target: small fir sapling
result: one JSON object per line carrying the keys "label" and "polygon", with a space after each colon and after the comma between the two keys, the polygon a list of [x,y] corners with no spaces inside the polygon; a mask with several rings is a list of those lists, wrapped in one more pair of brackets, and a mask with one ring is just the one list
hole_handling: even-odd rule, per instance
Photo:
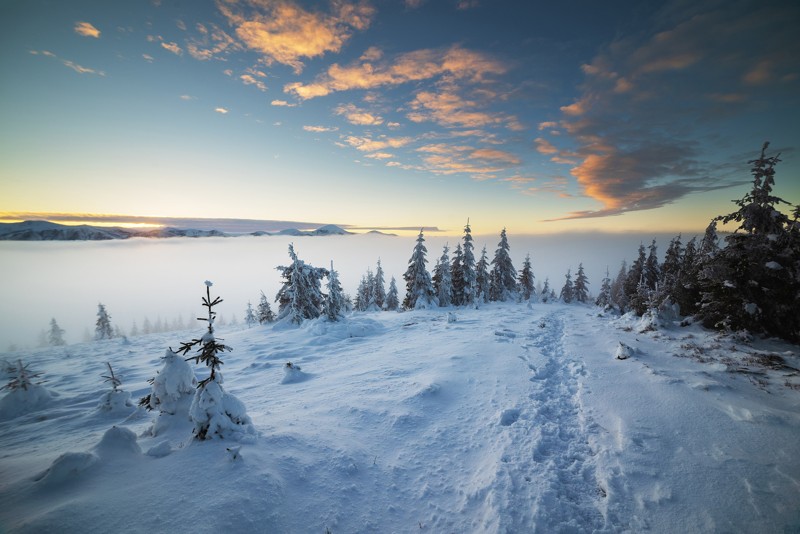
{"label": "small fir sapling", "polygon": [[518,284],[520,292],[520,296],[523,301],[529,301],[535,297],[534,275],[532,269],[530,254],[526,254],[523,266],[519,273]]}
{"label": "small fir sapling", "polygon": [[222,374],[217,371],[223,363],[218,355],[232,349],[218,341],[214,335],[214,323],[216,315],[212,308],[221,303],[222,299],[218,297],[212,299],[209,292],[213,282],[206,281],[206,295],[203,299],[203,306],[207,308],[208,316],[199,320],[207,322],[207,331],[201,338],[181,343],[178,353],[186,356],[190,350],[197,347],[197,355],[186,358],[187,361],[194,360],[196,364],[203,363],[210,369],[209,377],[199,382],[189,412],[191,418],[194,423],[194,435],[199,440],[234,437],[238,434],[254,432],[250,418],[246,413],[246,408],[236,397],[224,391]]}
{"label": "small fir sapling", "polygon": [[44,380],[39,380],[42,372],[29,370],[29,364],[25,364],[19,358],[15,365],[4,362],[6,367],[4,371],[8,377],[8,381],[0,390],[8,390],[8,394],[0,400],[0,420],[8,419],[41,408],[51,400],[51,393],[43,386]]}
{"label": "small fir sapling", "polygon": [[105,382],[110,383],[112,387],[111,391],[106,392],[99,400],[98,409],[105,411],[115,411],[129,408],[133,406],[130,400],[130,392],[120,389],[121,384],[121,380],[114,372],[110,363],[106,362],[108,373],[107,375],[101,375]]}
{"label": "small fir sapling", "polygon": [[386,298],[385,305],[385,309],[388,311],[397,311],[400,305],[397,286],[395,277],[393,275],[390,281],[389,288]]}
{"label": "small fir sapling", "polygon": [[281,379],[281,384],[286,384],[300,382],[306,380],[309,376],[304,372],[302,371],[301,367],[291,362],[287,362],[284,366],[284,376],[282,380]]}

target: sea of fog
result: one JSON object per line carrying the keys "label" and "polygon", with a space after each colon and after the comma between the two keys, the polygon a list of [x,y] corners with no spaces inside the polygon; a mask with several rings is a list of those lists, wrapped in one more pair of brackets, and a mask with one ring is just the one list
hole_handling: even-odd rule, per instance
{"label": "sea of fog", "polygon": [[[248,300],[255,307],[263,290],[272,303],[280,285],[280,276],[275,266],[288,264],[287,246],[292,242],[300,258],[314,266],[329,267],[332,260],[345,292],[352,295],[367,268],[374,269],[379,257],[385,270],[387,286],[391,276],[396,277],[401,296],[404,292],[403,275],[417,237],[408,237],[362,234],[357,235],[318,237],[263,237],[138,239],[96,242],[0,242],[3,318],[0,322],[0,353],[13,346],[21,349],[34,347],[53,317],[64,331],[67,343],[79,342],[93,333],[98,303],[103,303],[110,314],[112,323],[128,333],[135,321],[140,330],[145,321],[182,322],[196,328],[194,318],[202,316],[201,299],[206,279],[214,282],[213,292],[225,300],[217,309],[226,322],[242,321]],[[657,238],[660,257],[674,235],[589,233],[524,236],[508,235],[513,265],[519,270],[526,254],[530,253],[536,280],[542,282],[547,277],[557,293],[563,284],[566,271],[571,268],[573,275],[581,261],[590,281],[590,289],[596,292],[608,266],[612,277],[618,272],[621,261],[635,258],[639,244]],[[426,236],[430,270],[441,253],[443,245],[449,243],[452,250],[459,240],[456,236]],[[485,245],[491,260],[499,240],[498,235],[474,235],[476,259]]]}

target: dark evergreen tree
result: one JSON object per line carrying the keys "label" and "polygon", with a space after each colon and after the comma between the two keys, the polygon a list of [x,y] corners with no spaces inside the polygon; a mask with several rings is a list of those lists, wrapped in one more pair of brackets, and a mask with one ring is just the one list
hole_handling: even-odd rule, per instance
{"label": "dark evergreen tree", "polygon": [[48,335],[48,344],[51,346],[60,346],[67,345],[63,338],[64,330],[59,327],[55,319],[56,318],[52,318],[50,323],[50,327]]}
{"label": "dark evergreen tree", "polygon": [[529,254],[526,254],[522,269],[520,270],[518,283],[521,299],[524,301],[530,301],[532,297],[535,297],[534,273],[533,273]]}
{"label": "dark evergreen tree", "polygon": [[656,241],[654,238],[649,248],[649,252],[644,265],[644,272],[643,272],[645,284],[649,290],[653,291],[657,288],[660,278],[660,267],[657,254],[657,248]]}
{"label": "dark evergreen tree", "polygon": [[110,317],[104,305],[101,303],[98,304],[98,308],[95,332],[95,340],[102,340],[114,338],[113,329],[110,322]]}
{"label": "dark evergreen tree", "polygon": [[625,297],[630,302],[635,296],[637,294],[640,282],[644,279],[645,266],[647,258],[645,252],[645,247],[641,243],[638,252],[638,256],[629,269],[626,276],[624,287]]}
{"label": "dark evergreen tree", "polygon": [[692,315],[696,312],[700,298],[698,278],[699,274],[697,246],[695,236],[686,244],[681,257],[681,262],[678,277],[672,291],[672,293],[675,303],[679,306],[681,315]]}
{"label": "dark evergreen tree", "polygon": [[611,308],[613,304],[612,295],[612,286],[608,268],[607,269],[605,275],[601,283],[601,287],[598,296],[595,301],[595,304],[600,307],[606,309]]}
{"label": "dark evergreen tree", "polygon": [[549,278],[545,278],[544,284],[540,296],[541,302],[546,303],[551,299],[551,290],[549,284]]}
{"label": "dark evergreen tree", "polygon": [[331,262],[331,268],[329,272],[327,288],[328,292],[325,296],[324,305],[324,312],[329,321],[337,321],[343,316],[346,305],[344,299],[343,292],[338,278],[338,274],[333,267],[333,262]]}
{"label": "dark evergreen tree", "polygon": [[260,300],[256,310],[256,318],[260,324],[264,324],[275,320],[275,316],[273,312],[266,296],[262,290],[260,296]]}
{"label": "dark evergreen tree", "polygon": [[649,289],[645,280],[644,273],[640,277],[640,281],[635,292],[629,299],[629,304],[630,308],[636,315],[641,316],[651,307],[651,300],[652,290]]}
{"label": "dark evergreen tree", "polygon": [[475,274],[475,288],[476,302],[480,303],[484,303],[488,301],[489,295],[490,283],[489,264],[486,247],[484,246],[479,260],[476,265]]}
{"label": "dark evergreen tree", "polygon": [[660,271],[659,288],[664,297],[673,303],[677,302],[678,286],[680,281],[683,264],[683,249],[680,234],[670,241],[670,243],[665,254],[665,258]]}
{"label": "dark evergreen tree", "polygon": [[276,267],[282,274],[284,280],[283,285],[276,296],[276,300],[279,304],[279,318],[290,317],[292,322],[300,324],[304,319],[313,319],[321,316],[324,297],[321,290],[321,280],[329,274],[326,269],[314,267],[299,259],[294,250],[293,245],[289,244],[289,254],[292,261],[292,265]]}
{"label": "dark evergreen tree", "polygon": [[753,178],[753,187],[742,199],[734,201],[740,209],[728,215],[716,218],[724,223],[738,222],[739,226],[736,231],[725,238],[726,246],[716,252],[704,267],[700,277],[702,296],[700,315],[705,326],[735,330],[744,330],[776,336],[792,341],[800,341],[800,242],[795,222],[777,208],[780,204],[790,204],[773,194],[775,166],[780,160],[779,155],[767,156],[768,143],[764,143],[759,159],[750,161]]}
{"label": "dark evergreen tree", "polygon": [[385,309],[388,311],[397,311],[400,305],[399,300],[398,291],[395,279],[393,275],[390,281],[389,288],[386,298],[385,305]]}
{"label": "dark evergreen tree", "polygon": [[475,304],[477,293],[477,268],[474,253],[474,245],[470,225],[468,220],[464,228],[463,244],[463,255],[461,275],[462,296],[462,300],[461,304],[468,306]]}
{"label": "dark evergreen tree", "polygon": [[406,282],[406,295],[403,304],[404,309],[428,308],[436,305],[431,279],[426,267],[427,260],[426,258],[427,250],[424,244],[424,239],[423,232],[421,229],[417,239],[417,243],[412,253],[407,270],[404,275],[404,279]]}
{"label": "dark evergreen tree", "polygon": [[509,299],[513,299],[517,292],[516,275],[516,271],[512,263],[509,253],[510,248],[508,242],[505,227],[500,233],[500,241],[496,250],[494,259],[492,261],[493,266],[490,275],[490,287],[489,298],[493,301],[505,301]]}
{"label": "dark evergreen tree", "polygon": [[450,275],[452,288],[451,295],[451,301],[453,305],[458,306],[465,304],[465,291],[464,268],[463,260],[464,262],[463,250],[460,243],[458,242],[450,268]]}
{"label": "dark evergreen tree", "polygon": [[628,300],[625,288],[628,274],[627,263],[623,260],[619,271],[611,286],[611,299],[612,305],[616,306],[620,313],[625,313],[628,306]]}
{"label": "dark evergreen tree", "polygon": [[585,274],[582,263],[579,263],[579,266],[574,284],[574,290],[573,295],[575,300],[582,303],[588,302],[589,298],[588,286],[589,284],[588,279]]}
{"label": "dark evergreen tree", "polygon": [[442,256],[438,259],[433,271],[432,280],[434,292],[438,299],[439,306],[444,307],[448,307],[452,305],[453,285],[451,279],[449,252],[449,248],[446,243],[443,248]]}
{"label": "dark evergreen tree", "polygon": [[560,299],[565,303],[571,303],[574,298],[574,285],[571,276],[571,271],[569,268],[565,277],[565,283],[561,290],[560,295]]}
{"label": "dark evergreen tree", "polygon": [[373,282],[373,288],[372,292],[375,304],[380,311],[385,308],[386,299],[385,280],[385,274],[382,267],[380,257],[378,260]]}

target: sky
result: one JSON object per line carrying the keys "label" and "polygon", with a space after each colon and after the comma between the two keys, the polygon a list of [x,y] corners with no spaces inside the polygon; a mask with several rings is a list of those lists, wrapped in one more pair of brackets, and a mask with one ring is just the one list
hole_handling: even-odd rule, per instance
{"label": "sky", "polygon": [[770,154],[781,152],[775,193],[793,203],[800,203],[800,37],[800,3],[789,1],[643,1],[377,0],[315,2],[268,0],[71,2],[29,0],[0,2],[0,220],[41,219],[133,223],[207,219],[292,221],[404,232],[417,227],[459,234],[468,217],[476,232],[493,233],[506,226],[512,234],[576,231],[701,231],[713,216],[730,213],[751,184],[748,161],[757,157],[764,141],[771,141]]}

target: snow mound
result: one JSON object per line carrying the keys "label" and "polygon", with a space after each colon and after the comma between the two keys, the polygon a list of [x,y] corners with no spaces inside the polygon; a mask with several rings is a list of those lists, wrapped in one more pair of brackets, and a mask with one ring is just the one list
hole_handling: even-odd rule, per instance
{"label": "snow mound", "polygon": [[142,451],[137,442],[137,437],[135,433],[127,428],[114,426],[105,432],[100,442],[96,445],[95,450],[101,458],[105,458],[118,456],[141,455]]}
{"label": "snow mound", "polygon": [[284,367],[284,376],[280,383],[283,384],[288,384],[302,382],[309,379],[310,375],[302,371],[301,367],[290,362],[287,362]]}
{"label": "snow mound", "polygon": [[12,390],[0,400],[0,421],[9,420],[28,413],[40,410],[47,407],[50,403],[52,399],[51,393],[41,385],[31,384],[25,389],[20,388]]}
{"label": "snow mound", "polygon": [[98,457],[91,453],[85,453],[69,452],[61,455],[44,471],[34,477],[34,481],[50,486],[57,485],[70,480],[76,479],[78,475],[88,469],[97,462]]}
{"label": "snow mound", "polygon": [[100,411],[116,413],[114,412],[133,412],[134,406],[130,399],[131,395],[130,392],[122,390],[112,390],[105,393],[100,397],[97,408]]}
{"label": "snow mound", "polygon": [[499,423],[503,426],[509,426],[515,423],[519,419],[520,415],[520,409],[515,408],[503,410],[500,414],[500,419]]}
{"label": "snow mound", "polygon": [[153,457],[160,458],[167,456],[173,452],[172,448],[168,440],[164,440],[149,448],[146,454]]}
{"label": "snow mound", "polygon": [[626,344],[622,342],[618,342],[618,345],[615,351],[615,358],[619,360],[623,360],[627,359],[631,357],[636,353],[635,349]]}

